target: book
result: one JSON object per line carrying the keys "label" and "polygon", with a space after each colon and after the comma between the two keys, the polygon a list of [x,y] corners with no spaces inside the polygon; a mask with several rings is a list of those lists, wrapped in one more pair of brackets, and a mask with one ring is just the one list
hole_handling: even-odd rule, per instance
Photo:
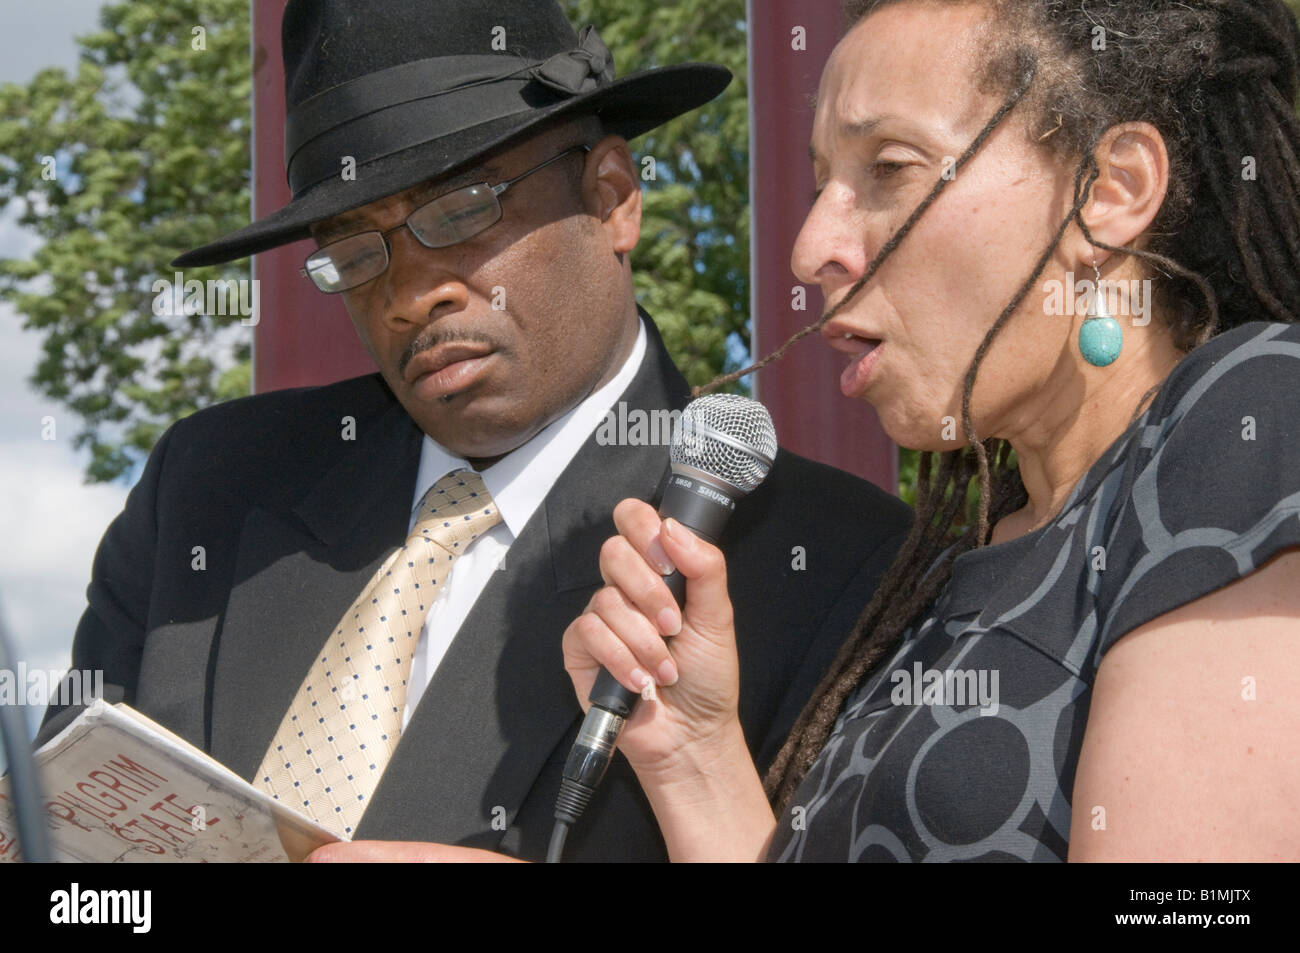
{"label": "book", "polygon": [[[111,705],[97,697],[71,724],[36,752],[54,860],[69,862],[298,862],[319,846],[341,840],[336,834],[254,786],[193,745],[124,704]],[[20,860],[16,821],[7,778],[0,778],[0,863]]]}

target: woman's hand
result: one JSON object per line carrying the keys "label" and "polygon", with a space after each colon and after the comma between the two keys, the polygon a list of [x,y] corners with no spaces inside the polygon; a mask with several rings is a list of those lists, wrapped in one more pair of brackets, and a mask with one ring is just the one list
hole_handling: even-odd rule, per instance
{"label": "woman's hand", "polygon": [[[564,633],[564,661],[584,710],[598,670],[604,666],[625,687],[639,692],[648,678],[655,684],[653,700],[641,700],[622,732],[617,745],[636,772],[658,822],[673,861],[757,861],[764,857],[776,823],[747,747],[738,717],[739,675],[732,607],[728,596],[725,563],[721,552],[672,519],[664,521],[644,502],[628,499],[617,506],[613,514],[620,533],[603,546],[600,563],[605,585]],[[687,580],[684,612],[680,611],[663,578],[676,568]]]}
{"label": "woman's hand", "polygon": [[[720,551],[674,520],[662,521],[652,507],[641,501],[628,498],[615,507],[614,520],[621,535],[610,538],[601,550],[600,565],[605,585],[563,635],[564,661],[584,710],[590,707],[587,699],[598,670],[603,666],[625,687],[641,693],[648,678],[653,680],[654,701],[641,701],[620,737],[619,747],[639,775],[684,776],[743,741],[737,715],[739,680],[732,608],[727,590],[725,561]],[[685,613],[681,612],[663,579],[675,566],[687,580]]]}

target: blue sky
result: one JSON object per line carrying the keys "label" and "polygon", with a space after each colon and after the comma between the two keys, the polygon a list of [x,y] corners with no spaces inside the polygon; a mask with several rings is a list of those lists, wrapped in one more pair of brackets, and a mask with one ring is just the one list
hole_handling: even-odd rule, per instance
{"label": "blue sky", "polygon": [[[121,511],[129,486],[84,485],[85,454],[74,450],[70,441],[77,428],[72,416],[34,392],[27,383],[39,358],[40,338],[22,329],[20,317],[0,302],[0,492],[6,504],[0,507],[0,557],[0,616],[21,659],[31,668],[67,669],[75,626],[86,606],[85,593],[95,549],[109,522]],[[53,65],[76,69],[75,36],[95,30],[101,0],[51,0],[35,5],[4,0],[4,29],[0,31],[0,82],[27,83],[40,68]],[[27,256],[35,245],[32,237],[16,227],[10,217],[0,217],[0,257]],[[41,440],[41,418],[55,416],[57,439]]]}

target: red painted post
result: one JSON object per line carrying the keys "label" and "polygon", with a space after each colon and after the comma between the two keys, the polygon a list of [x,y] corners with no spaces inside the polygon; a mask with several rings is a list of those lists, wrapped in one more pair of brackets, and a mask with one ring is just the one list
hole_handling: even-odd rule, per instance
{"label": "red painted post", "polygon": [[[749,62],[752,347],[756,357],[763,356],[823,312],[823,299],[817,287],[806,288],[806,311],[793,310],[795,280],[789,262],[795,239],[809,208],[808,197],[815,185],[808,156],[813,113],[811,104],[823,67],[843,31],[839,0],[748,0]],[[784,358],[753,376],[755,394],[770,410],[783,447],[856,474],[893,493],[897,493],[897,448],[881,428],[875,410],[864,401],[850,401],[840,393],[838,381],[846,360],[816,335],[799,343]]]}
{"label": "red painted post", "polygon": [[[324,384],[376,371],[375,364],[362,345],[340,297],[321,294],[299,273],[304,260],[316,247],[313,241],[305,240],[253,256],[252,276],[260,282],[260,315],[253,342],[253,391],[258,393],[297,386]],[[253,135],[253,215],[256,220],[286,205],[292,197],[285,177],[283,135],[285,119],[283,62],[281,56],[280,23],[287,0],[250,0],[252,21],[253,89],[252,123]]]}

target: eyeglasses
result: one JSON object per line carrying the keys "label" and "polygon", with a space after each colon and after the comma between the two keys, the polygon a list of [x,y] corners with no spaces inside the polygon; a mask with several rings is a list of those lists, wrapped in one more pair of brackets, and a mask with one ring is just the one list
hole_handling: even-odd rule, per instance
{"label": "eyeglasses", "polygon": [[428,248],[442,248],[464,241],[486,230],[502,218],[500,197],[514,184],[564,157],[576,152],[590,152],[590,146],[578,145],[566,150],[513,178],[495,185],[482,183],[460,188],[438,197],[414,210],[403,223],[387,231],[373,230],[355,234],[323,246],[306,259],[301,275],[310,278],[321,292],[332,294],[352,289],[382,274],[391,262],[388,236],[404,227],[409,227],[415,238]]}

